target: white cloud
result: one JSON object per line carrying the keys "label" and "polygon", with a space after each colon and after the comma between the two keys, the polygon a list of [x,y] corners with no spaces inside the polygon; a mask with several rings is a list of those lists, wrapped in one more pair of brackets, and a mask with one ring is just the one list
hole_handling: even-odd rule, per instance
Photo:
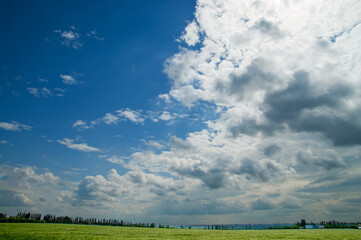
{"label": "white cloud", "polygon": [[149,141],[145,143],[147,144],[147,145],[151,147],[153,147],[159,150],[161,150],[165,148],[166,147],[162,144],[156,141],[152,140]]}
{"label": "white cloud", "polygon": [[100,149],[98,148],[89,146],[85,143],[79,143],[81,144],[74,143],[74,140],[66,138],[62,139],[64,140],[57,140],[57,142],[71,149],[74,149],[79,151],[88,152],[100,152]]}
{"label": "white cloud", "polygon": [[106,114],[103,119],[105,123],[109,125],[113,124],[117,124],[117,123],[119,119],[118,117],[110,113],[106,113]]}
{"label": "white cloud", "polygon": [[107,157],[107,161],[111,162],[111,163],[123,165],[124,163],[124,161],[123,157],[116,156],[112,156],[108,158]]}
{"label": "white cloud", "polygon": [[73,76],[69,75],[60,75],[60,77],[64,80],[62,80],[64,84],[71,85],[75,85],[79,83]]}
{"label": "white cloud", "polygon": [[[292,209],[296,212],[289,214],[296,218],[301,213],[313,218],[316,205],[326,211],[319,202],[331,197],[337,199],[343,191],[354,196],[358,191],[355,184],[347,190],[341,190],[344,184],[353,182],[361,166],[357,163],[355,169],[348,168],[349,164],[358,162],[358,154],[361,150],[361,125],[356,119],[360,118],[361,103],[360,64],[357,60],[361,55],[356,43],[360,41],[360,1],[279,2],[265,1],[226,1],[198,0],[194,20],[188,25],[180,38],[190,47],[182,49],[166,61],[164,70],[173,83],[169,93],[157,96],[169,104],[172,97],[191,110],[202,104],[213,106],[205,110],[218,117],[205,120],[207,125],[203,130],[188,133],[184,139],[171,135],[167,148],[158,153],[154,151],[139,151],[132,154],[128,160],[120,163],[135,173],[127,174],[140,183],[144,182],[144,175],[139,173],[147,172],[160,177],[165,173],[178,181],[182,191],[178,191],[171,197],[169,191],[166,195],[161,189],[153,190],[148,186],[149,192],[158,193],[166,203],[153,208],[164,214],[170,213],[173,206],[183,206],[187,200],[192,209],[202,209],[201,196],[208,196],[207,206],[222,202],[231,207],[213,212],[205,210],[198,212],[198,220],[202,214],[219,212],[231,218],[227,213],[242,206],[246,220],[255,219],[259,221],[266,218],[272,221],[277,214],[285,216],[284,209]],[[137,117],[168,121],[177,116],[169,111],[149,114],[147,118],[134,110],[118,110],[119,116],[138,123]],[[346,178],[338,189],[332,189],[338,178],[335,174]],[[325,186],[329,187],[325,195],[316,193]],[[108,179],[97,177],[97,183],[108,183]],[[295,204],[283,205],[287,199],[294,199]],[[148,141],[148,145],[156,148],[158,141]],[[128,197],[125,189],[118,197]],[[111,200],[109,188],[104,196]]]}
{"label": "white cloud", "polygon": [[39,97],[40,95],[39,96],[39,92],[38,88],[27,88],[27,89],[31,95],[33,95],[35,97]]}
{"label": "white cloud", "polygon": [[166,103],[171,103],[170,97],[169,94],[160,94],[159,93],[158,98],[161,99]]}
{"label": "white cloud", "polygon": [[[128,170],[120,175],[114,168],[106,175],[85,176],[70,192],[59,197],[61,203],[83,208],[90,207],[95,211],[112,214],[122,213],[126,216],[139,216],[156,221],[199,223],[212,221],[219,222],[272,222],[278,218],[291,222],[303,215],[306,219],[323,220],[318,218],[343,219],[348,221],[359,218],[359,206],[355,202],[359,199],[361,139],[360,134],[361,85],[359,79],[361,71],[359,60],[361,51],[359,47],[361,26],[359,20],[361,6],[359,1],[298,1],[290,2],[258,1],[223,1],[199,0],[193,20],[180,37],[190,48],[184,48],[167,60],[165,70],[173,84],[168,94],[158,96],[169,104],[171,99],[178,101],[191,111],[202,104],[213,118],[205,119],[206,125],[203,129],[187,133],[182,137],[171,135],[167,144],[154,140],[146,142],[146,150],[138,150],[127,157],[104,155],[99,156]],[[178,116],[168,104],[168,109],[145,114],[127,108],[94,120],[92,124],[108,121],[115,124],[120,119],[142,124],[148,119],[169,121]],[[57,141],[70,148],[82,151],[101,151],[86,144],[75,144],[73,140],[65,138]],[[337,206],[338,211],[330,210]]]}
{"label": "white cloud", "polygon": [[145,119],[140,112],[132,110],[128,108],[121,110],[116,111],[118,115],[118,116],[131,121],[137,124],[143,124],[145,120]]}
{"label": "white cloud", "polygon": [[199,42],[199,31],[198,27],[197,22],[194,21],[187,25],[185,31],[181,37],[182,40],[186,42],[189,46],[193,46],[197,43]]}
{"label": "white cloud", "polygon": [[165,121],[169,121],[175,118],[176,117],[167,111],[163,111],[161,115],[160,114],[159,119]]}
{"label": "white cloud", "polygon": [[86,122],[81,120],[77,120],[77,122],[76,120],[72,126],[73,128],[77,127],[81,127],[86,126]]}
{"label": "white cloud", "polygon": [[89,32],[85,35],[88,37],[91,37],[97,40],[104,41],[104,37],[100,37],[98,34],[97,30],[93,30]]}
{"label": "white cloud", "polygon": [[43,97],[46,97],[53,96],[52,92],[47,88],[45,88],[45,87],[41,89],[41,93]]}
{"label": "white cloud", "polygon": [[31,130],[32,128],[31,126],[20,123],[13,121],[9,123],[7,122],[0,122],[0,128],[4,129],[8,131],[18,131],[27,130]]}
{"label": "white cloud", "polygon": [[48,81],[48,79],[44,78],[38,77],[38,81],[40,82],[44,82],[47,83]]}
{"label": "white cloud", "polygon": [[54,32],[59,34],[60,40],[59,38],[60,43],[68,47],[75,48],[73,49],[78,49],[82,47],[83,45],[83,44],[80,40],[80,33],[77,32],[76,33],[74,25],[73,27],[72,25],[70,30],[55,30]]}

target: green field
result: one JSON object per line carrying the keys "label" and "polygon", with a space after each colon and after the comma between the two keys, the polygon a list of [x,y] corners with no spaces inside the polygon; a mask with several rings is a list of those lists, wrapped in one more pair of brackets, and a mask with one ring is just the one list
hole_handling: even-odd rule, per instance
{"label": "green field", "polygon": [[0,239],[88,239],[328,239],[361,239],[361,230],[353,229],[344,229],[300,230],[233,230],[235,231],[227,230],[182,230],[180,229],[138,228],[103,226],[76,225],[58,224],[13,223],[0,223]]}

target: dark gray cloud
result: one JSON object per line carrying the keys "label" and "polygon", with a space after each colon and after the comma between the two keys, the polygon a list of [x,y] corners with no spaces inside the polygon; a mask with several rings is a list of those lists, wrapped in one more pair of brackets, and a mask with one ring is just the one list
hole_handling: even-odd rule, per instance
{"label": "dark gray cloud", "polygon": [[279,152],[281,149],[278,145],[274,144],[270,145],[264,148],[263,151],[266,156],[271,156]]}
{"label": "dark gray cloud", "polygon": [[199,179],[209,188],[212,189],[216,189],[220,188],[224,186],[226,182],[226,170],[224,169],[217,168],[213,168],[207,171],[201,170],[200,166],[193,166],[192,168],[188,167],[180,167],[176,168],[174,167],[170,169],[170,170],[174,171],[180,175],[194,178]]}
{"label": "dark gray cloud", "polygon": [[342,201],[346,203],[347,204],[352,204],[350,205],[359,204],[361,203],[361,197],[357,198],[351,198],[345,199]]}
{"label": "dark gray cloud", "polygon": [[[310,82],[309,75],[306,71],[299,71],[294,74],[293,79],[285,89],[268,94],[265,99],[264,104],[265,115],[272,124],[278,125],[286,122],[292,129],[301,132],[319,132],[332,141],[335,145],[344,146],[346,145],[361,144],[361,129],[356,120],[353,116],[348,116],[348,118],[342,119],[332,114],[319,112],[315,113],[311,111],[320,107],[327,107],[342,112],[343,110],[342,100],[349,97],[353,94],[353,90],[347,85],[339,83],[330,87],[326,93],[320,94],[316,94]],[[259,131],[263,131],[261,127]]]}
{"label": "dark gray cloud", "polygon": [[265,71],[265,66],[268,64],[261,58],[257,58],[248,66],[246,72],[240,75],[233,74],[232,72],[229,76],[231,80],[230,85],[227,86],[220,82],[219,82],[217,86],[219,90],[229,94],[238,96],[240,100],[243,98],[246,91],[254,90],[261,88],[266,88],[270,84],[271,84],[277,80],[276,76],[270,72]]}
{"label": "dark gray cloud", "polygon": [[274,208],[273,205],[269,200],[260,198],[255,201],[251,203],[251,206],[253,210],[269,210]]}
{"label": "dark gray cloud", "polygon": [[261,132],[266,136],[271,136],[274,132],[275,130],[279,130],[283,128],[281,125],[277,124],[276,125],[269,122],[270,123],[258,123],[253,119],[243,119],[242,121],[237,123],[238,124],[229,125],[228,130],[233,138],[237,137],[241,134],[245,134],[248,135],[253,136],[260,132]]}
{"label": "dark gray cloud", "polygon": [[297,209],[301,208],[301,205],[297,202],[291,199],[284,201],[280,203],[280,206],[285,209]]}
{"label": "dark gray cloud", "polygon": [[[240,134],[244,134],[253,136],[260,132],[267,136],[273,135],[275,131],[283,129],[285,123],[292,129],[298,132],[317,132],[321,133],[327,138],[331,140],[334,145],[339,146],[346,146],[350,145],[361,144],[361,127],[358,123],[358,118],[353,115],[347,114],[342,118],[330,113],[331,111],[343,112],[343,100],[353,96],[354,92],[350,86],[340,83],[335,84],[328,88],[326,92],[320,94],[316,92],[314,87],[311,83],[309,75],[306,71],[298,71],[294,73],[293,78],[285,89],[280,90],[268,93],[265,98],[260,110],[264,112],[267,121],[259,122],[253,119],[243,119],[237,123],[227,127],[232,137],[236,137]],[[231,75],[231,83],[229,87],[228,93],[232,94],[236,94],[243,99],[244,92],[253,89],[252,85],[260,87],[260,85],[264,87],[278,78],[270,73],[266,72],[261,68],[264,64],[262,60],[254,60],[247,69],[246,73],[239,76]],[[313,111],[322,107],[330,109],[329,111]],[[219,90],[224,91],[225,86],[219,84]]]}
{"label": "dark gray cloud", "polygon": [[296,159],[298,163],[309,165],[314,165],[322,167],[326,169],[327,170],[331,170],[337,168],[342,168],[346,167],[346,165],[342,158],[339,157],[336,153],[337,152],[330,151],[329,152],[322,156],[314,156],[309,153],[305,152],[298,152],[296,155]]}
{"label": "dark gray cloud", "polygon": [[179,138],[175,136],[171,136],[170,140],[169,141],[168,145],[174,149],[179,150],[189,150],[193,148],[193,147],[190,143]]}
{"label": "dark gray cloud", "polygon": [[27,198],[25,194],[13,191],[7,190],[0,190],[0,206],[3,207],[23,207],[30,206],[31,204],[30,200]]}
{"label": "dark gray cloud", "polygon": [[274,38],[279,38],[283,36],[282,32],[281,31],[277,25],[263,18],[254,24],[253,28],[257,30],[258,30],[264,34],[267,34],[273,37]]}
{"label": "dark gray cloud", "polygon": [[316,184],[311,183],[311,184],[297,191],[300,191],[298,192],[319,193],[335,193],[340,192],[344,194],[346,194],[350,192],[355,192],[355,189],[359,194],[358,188],[359,190],[361,180],[361,176],[350,176],[344,175],[342,179],[336,178],[332,181],[315,181]]}
{"label": "dark gray cloud", "polygon": [[282,194],[278,193],[269,193],[268,192],[267,197],[272,198],[276,198],[280,196]]}
{"label": "dark gray cloud", "polygon": [[342,146],[361,145],[361,127],[357,125],[356,119],[345,120],[331,115],[318,116],[311,113],[305,113],[296,120],[291,122],[290,126],[294,129],[298,131],[315,132],[319,132],[332,141],[333,144],[337,146]]}
{"label": "dark gray cloud", "polygon": [[232,170],[232,173],[240,175],[246,175],[247,180],[248,179],[255,179],[261,182],[265,182],[269,181],[271,177],[277,177],[281,175],[283,175],[284,171],[279,164],[271,160],[265,159],[266,160],[256,161],[248,159],[246,159],[241,162],[241,166],[237,169],[237,168]]}

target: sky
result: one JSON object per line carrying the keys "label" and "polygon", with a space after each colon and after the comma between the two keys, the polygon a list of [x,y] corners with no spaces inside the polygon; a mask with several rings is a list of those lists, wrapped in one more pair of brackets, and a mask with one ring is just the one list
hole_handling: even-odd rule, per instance
{"label": "sky", "polygon": [[357,0],[301,1],[297,0],[251,1],[230,0],[108,1],[6,1],[0,2],[0,103],[0,211],[12,216],[24,211],[46,214],[123,219],[127,221],[155,222],[165,224],[215,224],[296,222],[302,218],[314,222],[322,220],[360,221],[361,209],[361,78],[361,2]]}

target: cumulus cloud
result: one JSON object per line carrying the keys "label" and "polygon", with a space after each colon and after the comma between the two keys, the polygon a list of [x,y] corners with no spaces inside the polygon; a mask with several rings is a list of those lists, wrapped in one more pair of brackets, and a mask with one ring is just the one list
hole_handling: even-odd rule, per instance
{"label": "cumulus cloud", "polygon": [[32,182],[46,184],[51,184],[56,185],[63,184],[59,177],[55,176],[50,172],[46,172],[42,174],[39,174],[35,173],[35,171],[33,167],[29,166],[25,166],[23,167],[17,167],[13,168],[13,173],[21,180],[29,184]]}
{"label": "cumulus cloud", "polygon": [[19,123],[15,121],[13,121],[9,123],[7,122],[0,122],[0,128],[4,129],[8,131],[19,131],[19,132],[23,130],[30,130],[33,128],[30,126],[25,124]]}
{"label": "cumulus cloud", "polygon": [[28,197],[24,194],[9,190],[0,190],[0,206],[3,207],[24,207],[32,205],[32,203]]}
{"label": "cumulus cloud", "polygon": [[182,34],[181,39],[182,40],[188,44],[189,46],[193,46],[197,43],[199,42],[199,32],[198,25],[196,21],[192,21],[194,22],[189,23],[186,28],[184,33]]}
{"label": "cumulus cloud", "polygon": [[85,143],[74,143],[74,140],[66,138],[62,139],[64,140],[57,140],[57,142],[71,149],[74,149],[79,151],[88,152],[100,152],[100,149],[98,148],[89,146]]}
{"label": "cumulus cloud", "polygon": [[[172,81],[170,92],[157,97],[170,105],[174,99],[191,111],[201,105],[214,106],[206,109],[216,118],[205,120],[206,128],[191,132],[182,137],[170,136],[167,147],[160,152],[140,151],[133,153],[123,166],[134,171],[146,171],[159,175],[166,173],[176,179],[193,182],[184,192],[188,196],[196,189],[201,193],[210,192],[214,194],[210,202],[221,201],[215,197],[227,191],[227,201],[235,207],[237,202],[248,203],[250,210],[266,210],[274,213],[275,209],[299,209],[306,201],[293,195],[296,191],[291,184],[306,192],[314,192],[333,183],[326,180],[329,175],[338,172],[344,177],[353,170],[349,168],[349,162],[360,168],[357,162],[360,147],[361,126],[358,120],[361,112],[360,96],[361,88],[359,80],[361,69],[358,59],[361,53],[356,43],[360,41],[360,1],[279,2],[265,1],[230,1],[198,0],[194,19],[188,24],[178,41],[184,44],[180,51],[166,60],[164,71]],[[138,122],[137,117],[144,118],[141,113],[128,110],[119,110],[119,117]],[[165,110],[160,115],[154,114],[150,118],[154,121],[170,121],[175,115]],[[179,194],[176,199],[167,199],[171,206],[182,199]],[[263,197],[278,191],[280,195],[270,199]],[[336,195],[339,188],[324,190]],[[316,175],[324,177],[316,185]],[[243,197],[236,192],[242,188]],[[287,204],[287,200],[293,200],[295,204]],[[356,192],[351,186],[349,191]]]}
{"label": "cumulus cloud", "polygon": [[[96,206],[131,214],[147,214],[158,218],[160,213],[167,218],[176,216],[175,221],[186,219],[183,215],[191,215],[188,222],[201,222],[207,219],[207,214],[222,215],[216,219],[247,222],[252,220],[274,222],[275,216],[290,217],[284,221],[295,221],[300,215],[316,220],[320,215],[314,211],[320,208],[325,218],[336,218],[341,215],[335,212],[331,213],[326,207],[330,199],[355,204],[359,197],[361,143],[360,139],[361,85],[359,79],[361,75],[359,42],[361,37],[360,13],[361,3],[355,0],[341,1],[305,1],[277,2],[272,1],[198,0],[194,19],[187,26],[179,39],[183,45],[177,53],[167,59],[164,71],[172,81],[170,92],[157,96],[169,105],[176,101],[190,111],[204,104],[205,108],[214,118],[202,120],[203,128],[179,135],[170,134],[167,145],[155,140],[146,142],[147,150],[137,150],[128,157],[106,156],[98,161],[107,161],[121,165],[123,173],[118,173],[114,168],[106,175],[85,176],[72,191],[70,195],[62,196],[62,202],[68,202],[76,206]],[[167,109],[151,114],[126,108],[106,115],[93,123],[115,124],[125,120],[144,125],[147,119],[170,121],[177,116]],[[101,151],[84,143],[78,144],[66,138],[57,142],[78,151]],[[356,211],[348,217],[355,219],[359,217]],[[75,127],[84,126],[85,122],[78,122]],[[243,216],[234,216],[241,211]],[[340,204],[341,209],[349,209]]]}
{"label": "cumulus cloud", "polygon": [[[71,185],[70,182],[65,181],[48,170],[41,170],[31,166],[19,166],[15,167],[1,164],[0,167],[0,204],[3,210],[4,211],[10,214],[16,214],[19,208],[28,207],[27,209],[31,211],[42,212],[43,207],[57,211],[59,210],[59,205],[55,204],[53,200],[58,195],[60,196],[62,191]],[[41,208],[37,203],[41,202]]]}

